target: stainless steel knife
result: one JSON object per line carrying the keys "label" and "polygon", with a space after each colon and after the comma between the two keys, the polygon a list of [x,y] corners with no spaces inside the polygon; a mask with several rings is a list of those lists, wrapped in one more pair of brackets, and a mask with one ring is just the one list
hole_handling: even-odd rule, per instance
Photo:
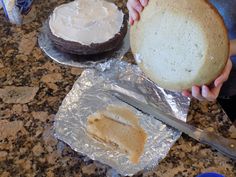
{"label": "stainless steel knife", "polygon": [[134,98],[119,92],[115,91],[109,91],[110,95],[111,94],[120,100],[139,110],[144,113],[152,116],[156,119],[184,133],[198,141],[204,144],[206,144],[217,150],[223,154],[235,160],[236,160],[236,140],[230,139],[225,138],[212,132],[205,131],[195,127],[170,115],[166,114],[162,111],[156,106],[145,103],[142,102]]}

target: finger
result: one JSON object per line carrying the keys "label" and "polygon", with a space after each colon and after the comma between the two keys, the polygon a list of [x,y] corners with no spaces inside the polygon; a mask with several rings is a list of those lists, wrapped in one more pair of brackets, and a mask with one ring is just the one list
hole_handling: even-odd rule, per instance
{"label": "finger", "polygon": [[129,17],[129,24],[132,25],[134,24],[134,21],[130,15]]}
{"label": "finger", "polygon": [[182,95],[188,97],[190,97],[191,99],[192,96],[190,92],[186,90],[182,92]]}
{"label": "finger", "polygon": [[130,4],[128,2],[127,7],[128,8],[130,17],[134,20],[133,21],[140,19],[139,18],[138,12],[133,8],[132,8]]}
{"label": "finger", "polygon": [[140,0],[141,3],[144,8],[148,3],[148,0]]}
{"label": "finger", "polygon": [[211,92],[214,96],[215,94],[215,98],[216,100],[219,95],[221,89],[223,85],[224,84],[221,84],[211,90]]}
{"label": "finger", "polygon": [[195,86],[193,86],[192,89],[192,96],[199,100],[199,101],[203,101],[204,99],[201,94],[200,89],[199,87]]}
{"label": "finger", "polygon": [[132,8],[136,10],[137,12],[141,13],[143,9],[143,7],[139,0],[130,0],[130,4]]}
{"label": "finger", "polygon": [[219,85],[223,84],[228,78],[232,68],[232,63],[230,59],[228,59],[226,66],[223,71],[221,75],[216,79],[214,83],[215,87],[217,87]]}
{"label": "finger", "polygon": [[212,102],[216,100],[220,92],[222,85],[222,84],[218,86],[213,88],[213,89],[210,90],[207,86],[203,85],[205,86],[202,86],[202,95],[206,100],[211,101],[212,101]]}
{"label": "finger", "polygon": [[203,86],[202,89],[202,95],[206,100],[211,101],[215,101],[216,97],[217,96],[213,94],[213,92],[212,94],[210,90],[207,86]]}
{"label": "finger", "polygon": [[222,73],[215,81],[215,85],[216,87],[221,84],[223,84],[223,82],[224,82],[228,79],[230,72],[232,68],[232,63],[230,59],[229,59],[227,63],[225,68],[224,69]]}

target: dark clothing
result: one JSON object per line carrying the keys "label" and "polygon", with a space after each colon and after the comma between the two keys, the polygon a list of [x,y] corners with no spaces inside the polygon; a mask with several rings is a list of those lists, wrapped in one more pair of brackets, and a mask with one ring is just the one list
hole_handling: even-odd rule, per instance
{"label": "dark clothing", "polygon": [[[228,1],[222,0],[209,0],[217,9],[223,18],[228,31],[228,35],[230,39],[236,39],[236,0],[226,0]],[[229,96],[231,96],[236,95],[236,56],[232,57],[231,57],[233,64],[233,68],[228,81],[224,84],[221,92],[220,95]]]}
{"label": "dark clothing", "polygon": [[235,111],[236,103],[236,96],[233,96],[228,99],[224,98],[219,98],[217,99],[220,104],[228,116],[231,120],[233,122],[235,122],[236,120],[236,109]]}
{"label": "dark clothing", "polygon": [[229,38],[232,39],[236,39],[236,0],[209,0],[217,9],[223,18],[226,26],[228,30]]}
{"label": "dark clothing", "polygon": [[[228,96],[232,96],[236,95],[236,64],[234,64],[232,69],[230,75],[228,79],[224,84],[221,90],[220,95],[221,97]],[[235,106],[236,108],[236,105]]]}
{"label": "dark clothing", "polygon": [[[224,84],[221,90],[220,96],[218,99],[218,101],[228,116],[232,121],[235,121],[236,117],[236,56],[231,57],[231,58],[233,65],[233,67],[228,80]],[[209,0],[217,9],[223,18],[228,31],[228,35],[231,40],[236,38],[236,0]],[[228,96],[228,98],[223,98],[224,96]]]}

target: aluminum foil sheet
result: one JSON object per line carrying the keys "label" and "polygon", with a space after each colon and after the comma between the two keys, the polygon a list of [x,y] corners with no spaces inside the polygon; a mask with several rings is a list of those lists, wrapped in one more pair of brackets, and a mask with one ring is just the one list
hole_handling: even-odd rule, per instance
{"label": "aluminum foil sheet", "polygon": [[103,63],[110,59],[114,58],[118,59],[122,59],[125,54],[127,53],[130,48],[129,33],[129,29],[122,43],[115,51],[107,52],[102,54],[83,56],[75,55],[63,52],[59,50],[54,46],[52,41],[51,40],[48,35],[49,31],[49,29],[48,20],[44,22],[39,34],[38,39],[38,43],[40,47],[44,52],[47,56],[48,56],[53,60],[61,64],[77,67],[84,68],[91,68],[95,67],[98,63]]}
{"label": "aluminum foil sheet", "polygon": [[[136,65],[132,65],[122,61],[116,60],[111,60],[105,63],[100,64],[94,69],[89,69],[85,70],[75,83],[72,89],[64,99],[55,118],[55,133],[56,137],[71,146],[71,148],[93,159],[109,165],[119,173],[123,175],[132,175],[143,169],[149,169],[157,165],[159,161],[163,159],[167,154],[169,150],[182,133],[156,120],[150,116],[146,115],[114,97],[109,94],[108,90],[115,90],[128,95],[132,96],[141,101],[147,101],[157,105],[168,114],[171,114],[184,121],[186,121],[187,114],[190,101],[179,93],[175,93],[163,90],[145,77]],[[110,147],[88,136],[86,129],[86,125],[87,117],[95,112],[104,108],[110,104],[128,107],[140,118],[140,126],[144,129],[148,136],[143,155],[141,156],[139,164],[132,164],[128,159],[126,155],[118,150]]]}

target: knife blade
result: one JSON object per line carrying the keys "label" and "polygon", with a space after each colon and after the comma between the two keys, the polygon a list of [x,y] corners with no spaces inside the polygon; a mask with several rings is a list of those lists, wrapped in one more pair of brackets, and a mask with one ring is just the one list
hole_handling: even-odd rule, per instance
{"label": "knife blade", "polygon": [[162,122],[182,132],[203,144],[206,144],[232,159],[236,160],[236,140],[224,138],[225,137],[216,134],[216,133],[203,130],[202,130],[191,125],[183,121],[178,119],[171,115],[165,113],[156,106],[151,105],[146,103],[144,103],[134,98],[124,94],[117,91],[109,91],[110,94],[114,96],[118,99],[124,102],[142,112],[149,115]]}

